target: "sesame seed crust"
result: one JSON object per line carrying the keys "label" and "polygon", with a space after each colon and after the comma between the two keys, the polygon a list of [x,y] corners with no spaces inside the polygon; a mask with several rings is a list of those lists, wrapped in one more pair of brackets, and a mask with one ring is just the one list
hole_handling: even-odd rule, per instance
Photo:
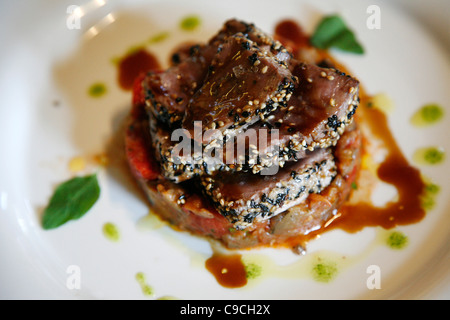
{"label": "sesame seed crust", "polygon": [[201,176],[201,182],[207,196],[211,198],[219,212],[224,216],[238,229],[244,229],[255,222],[268,219],[303,201],[312,193],[319,193],[330,184],[337,172],[331,150],[320,149],[315,151],[300,161],[290,163],[273,176],[262,176],[249,173],[237,173],[233,174],[225,173],[212,176]]}

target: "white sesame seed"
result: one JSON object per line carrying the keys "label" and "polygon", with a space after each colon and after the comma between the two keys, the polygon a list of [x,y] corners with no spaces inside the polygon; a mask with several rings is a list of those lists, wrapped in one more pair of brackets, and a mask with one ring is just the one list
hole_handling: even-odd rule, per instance
{"label": "white sesame seed", "polygon": [[330,105],[334,107],[335,105],[336,107],[336,103],[334,99],[332,97],[330,100]]}

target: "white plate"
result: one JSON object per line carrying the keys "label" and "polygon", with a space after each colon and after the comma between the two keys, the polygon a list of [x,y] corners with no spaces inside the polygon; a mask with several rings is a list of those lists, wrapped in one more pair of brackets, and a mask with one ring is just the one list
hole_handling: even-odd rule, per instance
{"label": "white plate", "polygon": [[[282,18],[295,18],[309,33],[323,14],[336,12],[342,15],[364,45],[367,53],[362,56],[340,53],[335,54],[359,78],[370,93],[386,92],[393,100],[396,108],[389,116],[390,126],[409,160],[416,148],[431,143],[450,151],[449,129],[450,119],[448,113],[439,124],[425,129],[414,128],[408,121],[412,113],[425,103],[437,102],[448,112],[450,108],[450,76],[449,53],[422,25],[399,9],[377,1],[234,1],[147,1],[117,1],[93,0],[88,2],[62,1],[3,2],[0,6],[1,29],[0,78],[0,151],[0,299],[154,299],[165,296],[188,299],[335,299],[394,298],[450,298],[450,287],[448,279],[449,256],[449,160],[438,166],[421,168],[441,189],[436,207],[418,224],[397,228],[408,236],[410,243],[405,249],[398,251],[387,248],[377,238],[381,232],[376,227],[355,234],[333,231],[310,243],[308,256],[299,258],[284,250],[258,250],[244,253],[244,258],[268,257],[280,265],[268,273],[268,263],[263,264],[263,276],[238,289],[223,289],[203,266],[211,251],[208,242],[166,228],[148,228],[141,222],[149,210],[129,181],[117,170],[88,166],[85,172],[98,172],[101,186],[101,198],[83,218],[51,231],[41,229],[40,216],[56,185],[74,175],[68,168],[69,160],[77,156],[86,157],[104,152],[130,105],[130,94],[117,87],[116,69],[111,60],[124,54],[129,48],[165,31],[171,32],[167,39],[149,48],[165,62],[172,47],[183,40],[203,39],[214,33],[227,18],[235,17],[251,22],[269,32]],[[333,281],[326,283],[316,282],[306,271],[315,256],[340,260],[339,273]],[[377,4],[381,10],[381,29],[367,29],[367,8],[370,4]],[[199,15],[202,25],[196,32],[181,31],[177,24],[188,14]],[[104,222],[112,222],[120,229],[120,241],[111,243],[101,232]],[[368,268],[373,264],[381,270],[381,289],[368,289]],[[88,86],[99,81],[105,83],[109,91],[103,97],[95,99],[87,95]],[[67,18],[69,5],[80,5],[83,11],[79,29]],[[145,296],[135,275],[141,271],[154,294]],[[71,288],[72,275],[79,275],[81,288]],[[285,272],[290,265],[298,267],[297,272]]]}

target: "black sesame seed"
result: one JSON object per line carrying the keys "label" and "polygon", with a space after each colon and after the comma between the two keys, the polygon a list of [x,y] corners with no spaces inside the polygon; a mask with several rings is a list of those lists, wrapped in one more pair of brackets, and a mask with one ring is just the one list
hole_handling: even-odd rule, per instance
{"label": "black sesame seed", "polygon": [[264,127],[267,127],[269,129],[273,129],[274,126],[270,123],[269,122],[265,122],[261,125]]}
{"label": "black sesame seed", "polygon": [[246,29],[245,28],[245,33],[249,33],[253,31],[254,27],[254,24],[250,23],[250,24],[243,22],[242,22],[244,25]]}
{"label": "black sesame seed", "polygon": [[171,58],[172,62],[175,64],[176,64],[180,63],[181,59],[179,54],[178,53],[174,53]]}
{"label": "black sesame seed", "polygon": [[246,41],[241,44],[242,46],[245,50],[249,50],[251,46],[250,47],[250,42]]}
{"label": "black sesame seed", "polygon": [[270,209],[266,206],[262,204],[259,204],[259,206],[264,213],[267,213],[269,210]]}
{"label": "black sesame seed", "polygon": [[347,119],[350,120],[354,114],[355,112],[354,108],[352,111],[347,114]]}
{"label": "black sesame seed", "polygon": [[154,95],[153,93],[149,88],[146,93],[146,98],[149,99],[154,99]]}
{"label": "black sesame seed", "polygon": [[298,192],[295,198],[301,197],[300,196],[305,190],[306,189],[305,186],[302,186]]}
{"label": "black sesame seed", "polygon": [[191,56],[192,56],[198,53],[200,49],[200,46],[198,45],[194,45],[190,47],[189,52]]}
{"label": "black sesame seed", "polygon": [[320,61],[317,63],[317,67],[318,66],[322,68],[332,68],[333,66],[333,65],[330,60],[326,59],[324,59]]}
{"label": "black sesame seed", "polygon": [[328,118],[328,122],[327,123],[330,128],[337,129],[339,126],[340,128],[341,123],[338,119],[336,115],[334,115]]}
{"label": "black sesame seed", "polygon": [[248,223],[252,223],[254,219],[255,218],[253,214],[249,213],[250,214],[245,215],[243,221],[244,219],[244,222]]}
{"label": "black sesame seed", "polygon": [[276,199],[275,202],[278,205],[282,204],[285,200],[287,196],[287,193],[281,193],[279,194],[278,194]]}
{"label": "black sesame seed", "polygon": [[252,55],[247,58],[250,60],[250,61],[252,65],[258,60],[258,58],[257,53],[253,53]]}

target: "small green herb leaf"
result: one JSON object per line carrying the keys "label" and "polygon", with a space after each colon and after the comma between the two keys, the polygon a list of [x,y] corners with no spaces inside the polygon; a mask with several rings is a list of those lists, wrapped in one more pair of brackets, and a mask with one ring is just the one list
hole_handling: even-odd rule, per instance
{"label": "small green herb leaf", "polygon": [[96,174],[92,174],[84,177],[75,177],[59,185],[55,191],[50,201],[43,214],[43,228],[47,230],[56,228],[71,220],[75,220],[81,218],[95,203],[98,199],[100,194],[100,190]]}
{"label": "small green herb leaf", "polygon": [[337,48],[344,51],[360,54],[364,54],[364,49],[358,42],[353,33],[345,24],[341,17],[337,15],[331,15],[323,18],[316,29],[310,40],[312,45],[320,49]]}

